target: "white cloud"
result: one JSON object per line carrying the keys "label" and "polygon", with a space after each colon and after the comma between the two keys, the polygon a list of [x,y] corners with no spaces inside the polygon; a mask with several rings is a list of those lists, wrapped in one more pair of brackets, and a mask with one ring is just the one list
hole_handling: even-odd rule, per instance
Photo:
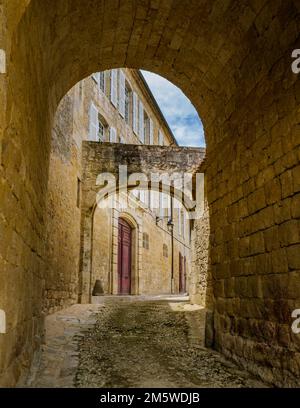
{"label": "white cloud", "polygon": [[141,71],[164,115],[179,145],[190,146],[205,146],[204,132],[202,124],[197,112],[191,102],[183,93],[180,89],[164,78],[156,74],[146,71]]}

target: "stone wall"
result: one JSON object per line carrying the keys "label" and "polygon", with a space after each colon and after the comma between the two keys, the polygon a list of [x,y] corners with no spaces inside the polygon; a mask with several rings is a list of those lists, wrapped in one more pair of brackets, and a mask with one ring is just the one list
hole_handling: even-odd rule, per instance
{"label": "stone wall", "polygon": [[[111,143],[84,142],[83,147],[82,208],[82,236],[81,247],[83,256],[81,292],[83,301],[88,301],[96,279],[100,280],[105,293],[118,293],[117,280],[117,272],[118,218],[127,212],[129,208],[124,209],[124,202],[116,201],[117,205],[111,210],[100,209],[96,207],[95,212],[91,209],[96,205],[99,188],[96,182],[97,176],[102,173],[109,172],[118,179],[119,165],[127,164],[128,176],[135,172],[144,174],[148,176],[152,173],[163,174],[179,173],[183,171],[192,173],[202,163],[205,153],[205,149],[180,147],[136,145]],[[135,232],[137,243],[134,251],[137,265],[133,265],[135,283],[132,288],[132,293],[148,294],[171,293],[171,237],[166,227],[167,218],[156,225],[156,212],[141,203],[132,206],[129,199],[130,221]],[[179,290],[179,252],[186,257],[186,270],[188,281],[190,277],[189,230],[186,225],[186,233],[185,237],[179,235],[178,231],[174,228],[174,289],[177,294]],[[143,248],[143,232],[149,235],[149,249]],[[168,246],[168,256],[163,256],[163,243]],[[88,245],[92,240],[93,246]],[[187,291],[189,286],[187,281]]]}
{"label": "stone wall", "polygon": [[1,3],[2,46],[6,48],[9,73],[0,78],[1,120],[0,212],[1,216],[1,267],[0,306],[7,314],[7,333],[0,336],[0,385],[13,385],[24,368],[29,365],[33,351],[38,347],[43,330],[42,301],[45,284],[45,220],[51,133],[55,112],[60,100],[75,83],[93,72],[114,67],[131,67],[152,70],[164,76],[181,88],[196,106],[205,126],[207,145],[207,191],[210,219],[210,254],[214,294],[216,347],[256,373],[278,385],[299,383],[299,337],[290,331],[292,309],[299,308],[299,159],[299,77],[291,72],[291,51],[299,46],[299,0],[279,0],[211,2],[169,1],[123,1],[119,3],[108,0],[68,0],[26,1]]}
{"label": "stone wall", "polygon": [[213,309],[213,304],[212,283],[211,274],[209,270],[210,266],[209,251],[209,237],[210,233],[209,216],[209,212],[206,208],[202,218],[194,221],[192,232],[192,260],[190,280],[190,299],[192,303],[199,304],[209,309]]}
{"label": "stone wall", "polygon": [[52,313],[62,308],[78,302],[78,286],[80,243],[80,203],[78,197],[77,184],[81,177],[81,141],[76,144],[76,130],[74,125],[76,94],[76,89],[72,89],[63,99],[56,114],[52,135],[52,145],[50,159],[48,185],[47,189],[46,216],[46,254],[47,258],[45,280],[44,310],[46,314]]}

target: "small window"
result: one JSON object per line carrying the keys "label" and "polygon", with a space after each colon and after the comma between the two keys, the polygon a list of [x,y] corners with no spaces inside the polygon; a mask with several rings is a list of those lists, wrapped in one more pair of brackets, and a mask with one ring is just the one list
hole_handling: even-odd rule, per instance
{"label": "small window", "polygon": [[101,120],[99,120],[99,126],[98,133],[99,139],[101,142],[105,142],[105,127]]}
{"label": "small window", "polygon": [[115,128],[113,127],[111,127],[110,130],[110,143],[116,143],[117,141],[117,133]]}
{"label": "small window", "polygon": [[163,255],[164,257],[168,257],[168,246],[165,244],[163,244]]}
{"label": "small window", "polygon": [[80,208],[81,200],[81,181],[78,177],[77,179],[77,207]]}
{"label": "small window", "polygon": [[149,118],[147,114],[144,109],[144,140],[146,145],[151,144],[150,141],[150,122]]}
{"label": "small window", "polygon": [[128,125],[132,124],[131,123],[130,117],[131,113],[132,97],[132,93],[127,83],[126,82],[125,91],[125,120]]}
{"label": "small window", "polygon": [[105,93],[105,72],[103,71],[99,73],[99,87],[101,90],[101,91]]}
{"label": "small window", "polygon": [[113,69],[109,72],[111,73],[110,84],[110,98],[112,103],[116,108],[118,105],[118,69]]}
{"label": "small window", "polygon": [[145,249],[149,249],[149,235],[147,233],[143,233],[143,248]]}

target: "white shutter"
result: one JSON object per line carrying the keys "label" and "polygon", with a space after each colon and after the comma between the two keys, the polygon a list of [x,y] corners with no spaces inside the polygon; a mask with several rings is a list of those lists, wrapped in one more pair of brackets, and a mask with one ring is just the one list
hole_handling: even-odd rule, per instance
{"label": "white shutter", "polygon": [[114,106],[117,107],[118,103],[117,86],[118,74],[117,76],[118,70],[116,69],[112,69],[111,72],[111,76],[110,93],[111,101]]}
{"label": "white shutter", "polygon": [[168,195],[165,193],[163,193],[163,202],[164,214],[168,215],[169,213],[169,195]]}
{"label": "white shutter", "polygon": [[150,195],[150,206],[151,210],[157,209],[157,204],[156,206],[157,199],[156,194],[157,192],[153,190],[151,190],[149,191]]}
{"label": "white shutter", "polygon": [[92,103],[91,102],[90,108],[89,127],[89,140],[92,141],[98,141],[99,124],[98,117],[98,111],[94,104]]}
{"label": "white shutter", "polygon": [[138,98],[136,93],[134,91],[133,93],[133,130],[135,133],[135,134],[139,133],[136,131],[138,130],[137,121],[138,103]]}
{"label": "white shutter", "polygon": [[105,72],[103,71],[99,73],[99,86],[103,93],[105,93]]}
{"label": "white shutter", "polygon": [[163,138],[163,134],[161,130],[159,130],[159,137],[158,144],[162,146],[164,145]]}
{"label": "white shutter", "polygon": [[159,193],[159,213],[162,218],[164,215],[163,200],[163,193]]}
{"label": "white shutter", "polygon": [[114,127],[111,127],[110,130],[110,141],[111,143],[115,143],[117,139],[117,135],[116,130]]}
{"label": "white shutter", "polygon": [[153,145],[154,141],[153,122],[151,118],[149,120],[149,144],[152,145]]}
{"label": "white shutter", "polygon": [[149,204],[149,191],[147,190],[141,190],[140,193],[141,200],[148,208]]}
{"label": "white shutter", "polygon": [[97,73],[93,73],[92,76],[93,80],[94,79],[98,84],[100,80],[100,74],[98,71]]}
{"label": "white shutter", "polygon": [[139,105],[139,134],[140,140],[143,144],[144,142],[145,137],[144,132],[144,107],[142,102],[140,100]]}
{"label": "white shutter", "polygon": [[122,117],[124,118],[125,116],[125,75],[123,71],[121,69],[119,72],[119,111]]}

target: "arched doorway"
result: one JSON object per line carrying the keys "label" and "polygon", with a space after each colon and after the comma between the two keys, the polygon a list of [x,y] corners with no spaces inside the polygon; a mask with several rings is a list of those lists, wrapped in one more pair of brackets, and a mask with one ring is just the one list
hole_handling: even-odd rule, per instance
{"label": "arched doorway", "polygon": [[127,295],[131,294],[131,285],[132,263],[132,229],[128,222],[122,218],[119,218],[118,227],[118,295]]}

